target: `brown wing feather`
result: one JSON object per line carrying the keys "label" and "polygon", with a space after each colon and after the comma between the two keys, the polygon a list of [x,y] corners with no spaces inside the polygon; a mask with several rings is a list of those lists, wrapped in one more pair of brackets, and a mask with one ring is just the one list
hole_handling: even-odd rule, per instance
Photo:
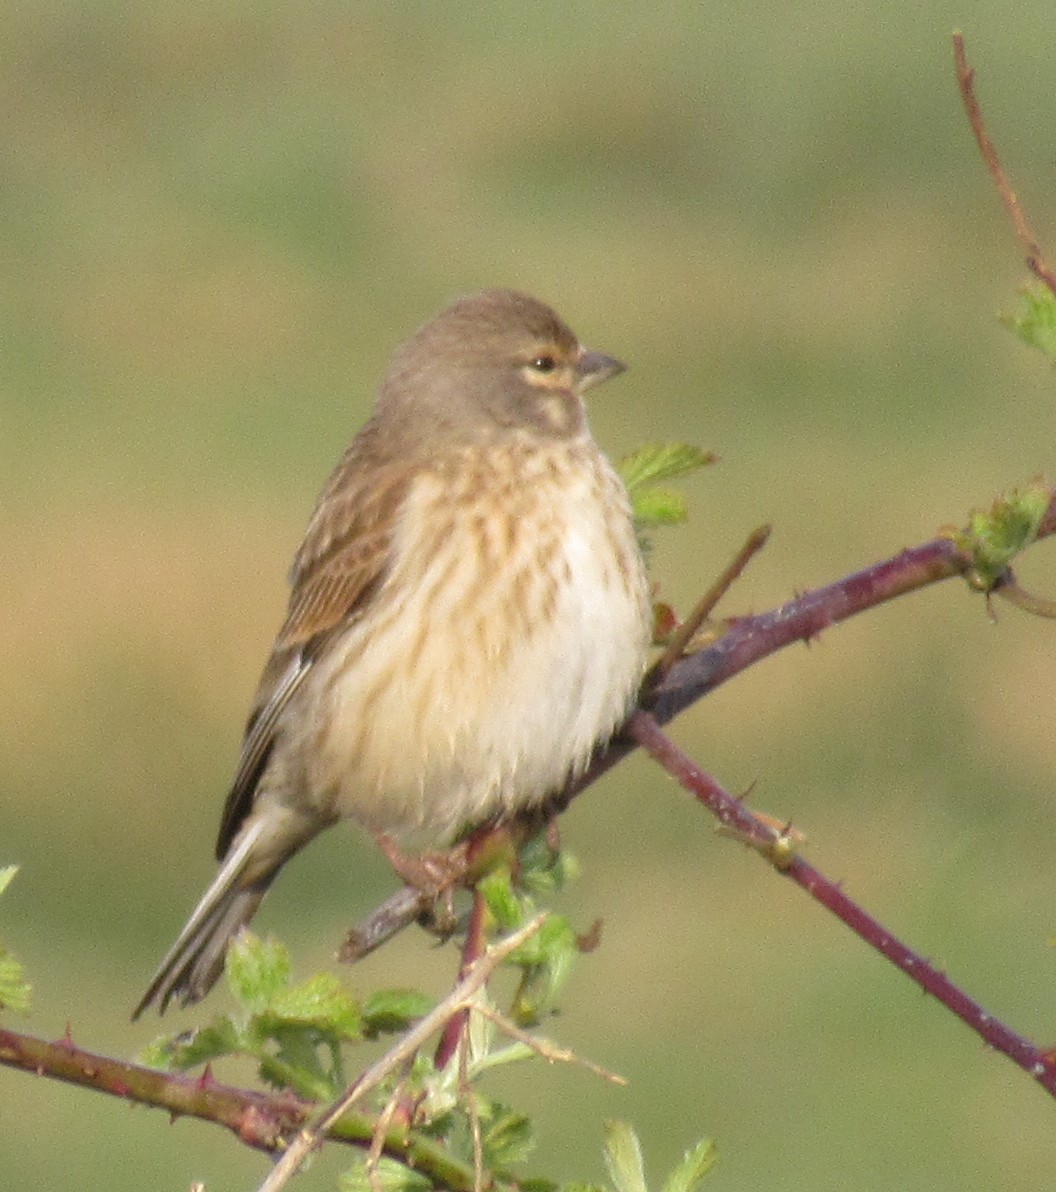
{"label": "brown wing feather", "polygon": [[273,746],[282,711],[302,683],[326,638],[362,612],[385,576],[395,522],[411,475],[406,464],[381,466],[372,458],[367,433],[354,442],[324,488],[290,572],[292,590],[287,615],[259,684],[248,721],[237,771],[223,811],[216,853],[222,859],[252,806],[258,785]]}

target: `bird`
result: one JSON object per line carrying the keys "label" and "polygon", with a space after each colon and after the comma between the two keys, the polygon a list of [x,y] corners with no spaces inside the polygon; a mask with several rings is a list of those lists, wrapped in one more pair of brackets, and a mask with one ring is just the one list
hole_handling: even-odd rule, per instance
{"label": "bird", "polygon": [[228,942],[251,919],[283,864],[323,830],[346,818],[384,840],[443,846],[468,828],[534,808],[584,769],[595,747],[609,739],[631,710],[646,667],[652,624],[650,589],[626,487],[588,429],[583,395],[587,389],[625,370],[621,361],[585,347],[549,305],[515,290],[491,289],[457,299],[398,347],[376,393],[374,408],[322,489],[291,568],[288,609],[253,699],[233,782],[222,813],[216,852],[219,870],[150,983],[132,1018],[154,1003],[161,1014],[173,999],[186,1006],[204,998],[222,972]]}

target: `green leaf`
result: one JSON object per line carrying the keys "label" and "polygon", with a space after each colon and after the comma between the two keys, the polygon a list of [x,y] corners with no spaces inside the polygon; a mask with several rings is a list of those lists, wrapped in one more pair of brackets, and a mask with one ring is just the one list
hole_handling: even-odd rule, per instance
{"label": "green leaf", "polygon": [[295,986],[279,988],[272,993],[267,1008],[252,1015],[244,1031],[246,1052],[258,1058],[261,1077],[278,1088],[288,1088],[311,1099],[332,1099],[345,1085],[341,1047],[343,1043],[360,1041],[363,1036],[362,1015],[358,1004],[331,973],[321,973]]}
{"label": "green leaf", "polygon": [[272,1072],[266,1078],[279,1085],[292,1083],[300,1086],[302,1077],[313,1085],[321,1083],[329,1087],[334,1084],[333,1073],[323,1064],[320,1050],[326,1045],[326,1051],[333,1055],[333,1040],[316,1027],[291,1020],[286,1020],[266,1014],[254,1017],[251,1026],[256,1041],[251,1050],[260,1060],[261,1072],[265,1073],[265,1066],[273,1061],[281,1075],[276,1078]]}
{"label": "green leaf", "polygon": [[687,1152],[665,1182],[663,1192],[692,1192],[718,1159],[716,1149],[711,1140],[703,1140]]}
{"label": "green leaf", "polygon": [[647,1192],[641,1148],[633,1128],[627,1122],[609,1121],[605,1129],[605,1162],[610,1177],[617,1192]]}
{"label": "green leaf", "polygon": [[397,1161],[387,1157],[381,1157],[375,1167],[372,1181],[365,1158],[339,1177],[341,1192],[427,1192],[435,1186],[429,1178]]}
{"label": "green leaf", "polygon": [[1056,298],[1047,287],[1039,286],[1022,290],[1022,313],[1002,316],[1001,321],[1018,335],[1025,343],[1039,350],[1051,360],[1056,360]]}
{"label": "green leaf", "polygon": [[523,974],[510,1012],[517,1026],[536,1026],[543,1015],[552,1010],[560,992],[566,982],[579,955],[579,942],[568,921],[559,915],[552,915],[546,922],[554,924],[537,963],[523,963]]}
{"label": "green leaf", "polygon": [[952,536],[959,549],[971,554],[973,559],[973,570],[968,579],[973,586],[989,592],[1002,577],[1012,559],[1034,541],[1051,499],[1049,488],[1040,480],[1023,490],[1017,490],[996,499],[990,510],[971,512],[967,530],[955,532]]}
{"label": "green leaf", "polygon": [[260,1077],[276,1090],[282,1092],[291,1092],[306,1100],[328,1102],[338,1097],[346,1086],[346,1082],[334,1073],[325,1070],[314,1052],[295,1055],[291,1052],[281,1048],[277,1055],[265,1054],[260,1057],[258,1069]]}
{"label": "green leaf", "polygon": [[382,990],[369,995],[362,1007],[363,1026],[364,1034],[372,1038],[382,1033],[393,1033],[402,1031],[429,1012],[435,1003],[424,994],[416,990]]}
{"label": "green leaf", "polygon": [[577,936],[564,916],[549,914],[539,931],[512,954],[508,962],[522,968],[522,979],[511,1010],[514,1021],[522,1026],[535,1025],[545,1011],[552,1007],[557,995],[567,978],[579,953]]}
{"label": "green leaf", "polygon": [[[478,1072],[480,1064],[486,1061],[496,1034],[496,1024],[483,1013],[470,1013],[467,1024],[468,1062],[468,1069],[470,1073]],[[478,995],[478,1000],[484,1005],[490,1007],[492,1003],[487,989],[482,989]]]}
{"label": "green leaf", "polygon": [[477,882],[477,889],[484,897],[488,907],[498,926],[504,932],[509,932],[517,929],[525,922],[526,912],[523,899],[518,896],[513,887],[510,869],[504,865],[492,870]]}
{"label": "green leaf", "polygon": [[663,488],[647,488],[636,491],[632,497],[633,516],[639,526],[650,527],[679,524],[687,519],[687,506],[684,497],[679,493]]}
{"label": "green leaf", "polygon": [[[29,1013],[31,999],[31,985],[26,981],[24,966],[0,944],[0,1010],[7,1009],[23,1014]],[[11,865],[0,868],[0,895],[13,879],[18,870],[18,866]]]}
{"label": "green leaf", "polygon": [[168,1070],[186,1070],[203,1063],[225,1056],[240,1053],[243,1047],[243,1040],[239,1029],[230,1017],[224,1016],[216,1019],[209,1025],[175,1036],[163,1036],[156,1039],[140,1053],[143,1064]]}
{"label": "green leaf", "polygon": [[681,495],[668,489],[656,487],[659,482],[680,477],[714,462],[716,456],[697,447],[681,443],[645,445],[619,463],[619,470],[627,487],[641,550],[648,556],[651,545],[647,531],[659,526],[676,524],[686,519],[686,504]]}
{"label": "green leaf", "polygon": [[518,855],[518,884],[532,895],[547,895],[562,890],[578,876],[579,867],[575,857],[567,848],[554,848],[545,830],[534,834],[522,847]]}
{"label": "green leaf", "polygon": [[25,979],[25,971],[23,965],[0,945],[0,1009],[7,1009],[22,1014],[29,1013],[32,987]]}
{"label": "green leaf", "polygon": [[632,494],[640,487],[679,477],[700,469],[715,462],[716,456],[695,446],[678,442],[663,444],[646,444],[619,462],[618,469],[628,489]]}
{"label": "green leaf", "polygon": [[268,1007],[274,997],[290,983],[291,965],[289,952],[281,942],[271,939],[265,941],[244,928],[229,945],[225,967],[225,975],[229,986],[236,999],[250,1011],[262,1011]]}
{"label": "green leaf", "polygon": [[525,1114],[515,1112],[504,1106],[499,1106],[496,1118],[482,1133],[482,1141],[485,1157],[489,1166],[503,1170],[507,1170],[525,1159],[535,1145],[535,1141],[530,1118]]}
{"label": "green leaf", "polygon": [[515,1063],[518,1063],[538,1057],[538,1052],[524,1042],[516,1041],[504,1047],[493,1049],[474,1063],[473,1071],[475,1076],[485,1071]]}
{"label": "green leaf", "polygon": [[297,985],[276,990],[269,1001],[266,1016],[272,1019],[281,1020],[288,1025],[312,1026],[345,1039],[358,1040],[364,1035],[360,1006],[332,973],[320,973]]}

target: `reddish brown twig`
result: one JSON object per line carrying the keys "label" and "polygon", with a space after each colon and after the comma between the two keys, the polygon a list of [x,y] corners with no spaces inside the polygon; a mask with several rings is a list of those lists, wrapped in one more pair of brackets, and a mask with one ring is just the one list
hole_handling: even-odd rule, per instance
{"label": "reddish brown twig", "polygon": [[[463,944],[459,980],[467,976],[474,963],[485,951],[487,946],[486,935],[487,903],[480,889],[474,889],[472,906]],[[446,1025],[440,1039],[434,1061],[437,1069],[443,1069],[455,1054],[462,1039],[469,1021],[469,1010],[462,1010],[452,1017]]]}
{"label": "reddish brown twig", "polygon": [[737,580],[749,562],[765,545],[771,533],[771,527],[765,524],[753,531],[732,561],[708,590],[674,633],[660,657],[651,667],[645,683],[647,689],[661,680],[684,655],[698,631],[722,598]]}
{"label": "reddish brown twig", "polygon": [[666,736],[652,716],[640,711],[633,714],[626,729],[635,741],[727,826],[733,828],[759,851],[770,857],[776,870],[794,881],[929,994],[933,995],[991,1046],[1000,1051],[1034,1078],[1051,1095],[1056,1096],[1056,1067],[1049,1054],[1005,1026],[920,955],[911,950],[802,857],[783,848],[784,834],[756,818],[744,803],[725,791],[717,781],[701,769]]}
{"label": "reddish brown twig", "polygon": [[984,118],[974,90],[975,71],[968,65],[962,33],[956,31],[952,37],[958,86],[976,142],[1003,204],[1011,219],[1025,254],[1027,268],[1056,295],[1056,276],[1044,257],[1022,209],[1002,167],[995,147],[987,132]]}
{"label": "reddish brown twig", "polygon": [[[195,1077],[159,1071],[86,1051],[67,1038],[52,1042],[0,1028],[0,1064],[106,1093],[124,1100],[167,1110],[173,1117],[184,1116],[214,1122],[231,1130],[244,1144],[267,1153],[281,1153],[287,1141],[318,1112],[318,1106],[290,1094],[267,1094],[223,1084],[213,1079],[209,1069]],[[443,1146],[414,1132],[396,1128],[386,1131],[383,1152],[419,1170],[429,1171],[439,1185],[468,1192],[474,1187],[472,1168],[456,1160]],[[378,1124],[371,1116],[349,1113],[329,1129],[329,1138],[369,1149]]]}

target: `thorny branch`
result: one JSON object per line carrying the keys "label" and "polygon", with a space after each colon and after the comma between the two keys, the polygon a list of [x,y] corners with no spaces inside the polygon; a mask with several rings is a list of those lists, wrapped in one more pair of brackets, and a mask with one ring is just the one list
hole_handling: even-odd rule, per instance
{"label": "thorny branch", "polygon": [[[0,1028],[0,1064],[105,1093],[131,1102],[166,1110],[173,1116],[188,1116],[226,1126],[243,1144],[271,1154],[279,1153],[288,1139],[309,1122],[319,1107],[290,1093],[268,1094],[216,1082],[207,1066],[203,1075],[193,1077],[162,1071],[96,1054],[76,1046],[69,1037],[51,1042]],[[429,1175],[437,1185],[459,1192],[472,1192],[475,1184],[473,1168],[457,1160],[445,1146],[417,1132],[398,1127],[385,1131],[381,1149],[388,1156]],[[330,1129],[329,1138],[367,1150],[377,1138],[380,1124],[370,1116],[348,1113]]]}
{"label": "thorny branch", "polygon": [[1056,1096],[1056,1067],[1050,1054],[1005,1026],[949,980],[947,976],[900,941],[844,893],[843,889],[797,854],[787,832],[776,829],[762,821],[682,752],[662,731],[650,714],[638,711],[631,718],[628,728],[631,735],[658,763],[739,836],[770,860],[776,870],[797,884],[838,917],[859,936],[929,994],[938,999],[989,1044],[1030,1074],[1051,1095]]}

